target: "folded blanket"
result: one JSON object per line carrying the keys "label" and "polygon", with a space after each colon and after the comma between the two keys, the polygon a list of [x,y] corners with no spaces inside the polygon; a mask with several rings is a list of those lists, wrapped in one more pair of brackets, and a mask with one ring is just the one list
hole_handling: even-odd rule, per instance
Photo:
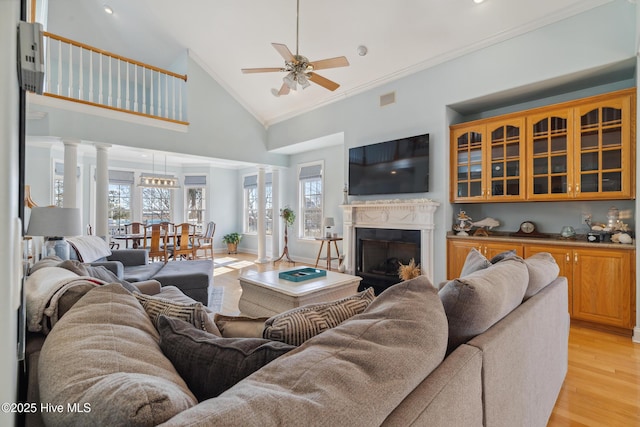
{"label": "folded blanket", "polygon": [[106,282],[89,277],[81,277],[70,271],[62,268],[54,267],[46,267],[38,270],[28,277],[25,283],[25,287],[27,327],[29,331],[48,334],[51,329],[58,319],[58,309],[57,305],[60,297],[68,290],[73,287],[82,285],[99,286]]}
{"label": "folded blanket", "polygon": [[66,239],[69,244],[71,244],[78,254],[78,259],[83,262],[89,263],[105,257],[111,255],[111,250],[108,243],[98,236],[79,236],[75,237],[70,237]]}

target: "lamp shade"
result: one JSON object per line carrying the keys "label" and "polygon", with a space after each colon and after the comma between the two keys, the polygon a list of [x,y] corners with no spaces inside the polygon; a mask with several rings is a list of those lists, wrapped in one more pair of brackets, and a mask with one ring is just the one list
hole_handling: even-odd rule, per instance
{"label": "lamp shade", "polygon": [[334,218],[332,217],[326,217],[324,220],[324,226],[327,227],[332,227],[335,225]]}
{"label": "lamp shade", "polygon": [[80,209],[76,208],[40,207],[32,207],[28,228],[26,234],[29,236],[43,236],[48,237],[53,236],[58,237],[77,236],[82,234],[82,227],[81,222]]}

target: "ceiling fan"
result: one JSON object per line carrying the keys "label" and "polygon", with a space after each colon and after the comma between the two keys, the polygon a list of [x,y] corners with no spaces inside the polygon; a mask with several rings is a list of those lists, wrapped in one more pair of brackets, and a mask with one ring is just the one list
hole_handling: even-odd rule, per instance
{"label": "ceiling fan", "polygon": [[296,44],[296,55],[292,54],[288,47],[284,44],[276,43],[271,44],[285,60],[285,67],[259,68],[244,68],[240,71],[244,73],[285,72],[288,74],[283,78],[283,84],[278,92],[273,91],[276,96],[284,95],[288,94],[291,90],[296,90],[298,84],[304,89],[310,85],[309,81],[313,82],[329,90],[334,91],[341,85],[317,74],[316,70],[348,66],[349,62],[345,56],[331,58],[315,61],[310,61],[304,56],[300,55],[298,50],[299,40],[299,0],[297,0]]}

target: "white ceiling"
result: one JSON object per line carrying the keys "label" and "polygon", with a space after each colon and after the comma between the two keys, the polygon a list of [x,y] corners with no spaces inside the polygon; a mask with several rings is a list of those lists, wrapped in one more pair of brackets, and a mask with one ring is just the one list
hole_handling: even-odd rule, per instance
{"label": "white ceiling", "polygon": [[[127,57],[172,70],[186,52],[210,74],[265,126],[374,87],[482,47],[523,33],[613,0],[487,0],[479,5],[470,0],[328,0],[322,1],[300,0],[300,53],[312,60],[345,55],[351,63],[349,67],[324,70],[319,74],[342,85],[334,93],[315,85],[283,97],[272,96],[271,89],[280,87],[285,73],[241,74],[240,68],[279,67],[285,63],[270,42],[285,43],[295,54],[296,32],[296,0],[188,0],[179,2],[172,0],[49,0],[48,31]],[[356,50],[359,45],[367,46],[369,54],[359,57]],[[106,2],[115,13],[109,16],[102,8]]]}

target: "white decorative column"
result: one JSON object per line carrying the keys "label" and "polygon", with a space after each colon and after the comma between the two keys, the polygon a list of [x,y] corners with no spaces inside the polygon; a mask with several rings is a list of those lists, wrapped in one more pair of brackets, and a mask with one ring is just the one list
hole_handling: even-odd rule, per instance
{"label": "white decorative column", "polygon": [[64,174],[63,181],[64,185],[63,190],[63,207],[68,208],[77,208],[77,165],[78,161],[77,148],[81,141],[64,139],[63,141],[64,147]]}
{"label": "white decorative column", "polygon": [[440,204],[429,199],[414,199],[410,200],[385,200],[365,202],[342,205],[343,211],[343,251],[345,255],[346,271],[353,275],[356,267],[356,228],[366,228],[419,230],[421,234],[421,256],[420,263],[423,274],[433,282],[434,252],[434,212]]}
{"label": "white decorative column", "polygon": [[95,235],[102,237],[106,240],[109,234],[108,225],[109,199],[108,201],[108,149],[112,146],[107,144],[96,144],[96,153],[97,157],[96,172],[96,214]]}
{"label": "white decorative column", "polygon": [[257,225],[258,249],[258,256],[255,262],[258,263],[264,263],[268,262],[266,255],[266,225],[265,227],[266,213],[265,203],[266,197],[266,188],[265,169],[263,165],[258,168],[257,187],[257,210],[258,214]]}
{"label": "white decorative column", "polygon": [[279,224],[280,224],[279,215],[279,195],[280,191],[279,182],[279,169],[274,168],[272,171],[272,237],[272,259],[276,259],[279,255],[280,251]]}

